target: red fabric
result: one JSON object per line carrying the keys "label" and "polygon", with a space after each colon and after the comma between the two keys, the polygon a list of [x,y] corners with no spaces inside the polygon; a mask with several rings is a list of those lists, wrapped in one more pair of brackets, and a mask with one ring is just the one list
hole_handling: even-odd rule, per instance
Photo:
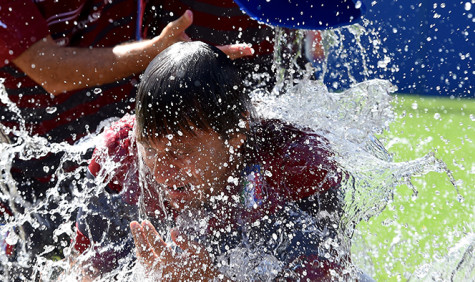
{"label": "red fabric", "polygon": [[[26,50],[39,40],[47,36],[49,33],[47,24],[37,7],[32,1],[12,1],[4,0],[0,2],[0,67],[4,66],[20,55]],[[21,10],[21,14],[17,12]]]}
{"label": "red fabric", "polygon": [[[2,221],[6,213],[8,216],[12,216],[13,214],[7,206],[0,202],[0,222]],[[0,245],[3,245],[4,247],[5,254],[8,256],[10,256],[13,254],[14,250],[14,246],[8,244],[4,241],[0,243]],[[4,238],[0,238],[0,240],[4,240],[5,239],[8,235]]]}
{"label": "red fabric", "polygon": [[[221,225],[226,226],[238,222],[235,216],[243,215],[246,222],[254,222],[258,219],[274,213],[287,202],[300,200],[314,194],[323,192],[329,189],[338,187],[342,177],[330,174],[336,170],[336,164],[332,163],[325,139],[315,134],[305,132],[274,120],[264,122],[256,127],[254,139],[266,141],[259,145],[256,161],[261,170],[258,174],[260,178],[255,182],[256,188],[256,199],[262,199],[264,204],[258,208],[254,208],[244,211],[229,212],[217,218],[213,217],[209,223],[209,230],[220,230]],[[123,118],[104,131],[101,143],[97,146],[89,166],[89,170],[93,176],[97,176],[105,157],[121,165],[114,172],[112,178],[106,179],[108,188],[117,193],[127,191],[131,187],[127,183],[126,176],[137,164],[137,158],[133,140],[131,139],[135,121],[135,116],[128,115]],[[331,277],[330,270],[339,271],[340,267],[338,262],[322,261],[317,254],[313,256],[305,255],[292,262],[293,269],[300,275],[315,281]],[[75,249],[82,253],[90,243],[78,229]],[[134,197],[139,197],[139,189]],[[137,175],[134,182],[138,182]],[[263,179],[267,184],[262,183]]]}
{"label": "red fabric", "polygon": [[82,253],[86,251],[89,247],[91,244],[91,243],[88,237],[86,236],[81,232],[76,223],[76,236],[73,247],[80,253]]}
{"label": "red fabric", "polygon": [[[54,97],[46,92],[12,63],[13,60],[39,40],[49,35],[61,46],[86,47],[111,47],[135,39],[135,31],[137,22],[136,0],[114,1],[92,0],[76,0],[64,1],[48,0],[38,1],[25,0],[21,1],[0,1],[0,68],[0,76],[6,79],[4,84],[9,95],[9,99],[19,107],[30,134],[47,135],[51,130],[68,125],[84,116],[90,116],[89,130],[94,130],[97,122],[106,118],[114,116],[122,116],[125,110],[123,105],[112,106],[116,103],[123,103],[129,99],[134,90],[133,85],[122,82],[111,84],[99,95],[91,94],[92,98],[85,97],[85,91],[72,91]],[[59,131],[65,135],[53,141],[63,141],[74,142],[70,135],[83,136],[87,133],[83,129],[73,125],[76,129],[74,133],[67,131]],[[49,107],[58,107],[57,115],[45,115],[44,110]],[[18,121],[6,118],[0,122],[13,126],[18,125]],[[116,114],[121,110],[121,114]]]}
{"label": "red fabric", "polygon": [[337,187],[341,180],[341,175],[336,173],[337,169],[336,163],[331,160],[331,154],[326,139],[313,133],[307,132],[297,129],[292,126],[276,122],[271,120],[264,122],[263,131],[259,133],[259,138],[265,139],[259,150],[259,154],[262,163],[267,163],[267,169],[271,172],[272,176],[265,179],[274,187],[278,188],[278,193],[288,200],[294,201],[308,197],[316,193],[324,192],[333,187]]}
{"label": "red fabric", "polygon": [[[4,103],[0,101],[0,123],[11,128],[19,128],[24,124],[27,134],[43,136],[52,142],[67,142],[71,144],[90,132],[94,132],[101,121],[113,117],[119,117],[132,110],[134,106],[132,100],[135,95],[137,78],[131,77],[109,84],[100,86],[100,93],[95,92],[95,88],[73,91],[54,96],[48,93],[13,64],[13,60],[39,40],[49,35],[61,46],[70,47],[92,47],[96,48],[109,47],[135,39],[137,19],[137,0],[112,1],[96,0],[71,0],[67,1],[47,0],[38,1],[26,0],[18,0],[12,1],[0,0],[0,77],[5,79],[4,84],[10,100],[19,108],[21,118]],[[43,183],[49,182],[50,174],[36,168],[55,167],[60,159],[31,159],[35,165],[17,162],[12,169]]]}
{"label": "red fabric", "polygon": [[218,1],[214,0],[194,0],[194,2],[199,2],[208,4],[213,5],[218,5],[222,7],[226,7],[230,8],[233,7],[237,7],[238,5],[232,0],[222,0]]}
{"label": "red fabric", "polygon": [[0,202],[0,215],[3,217],[4,214],[9,214],[7,215],[11,216],[13,215],[9,208],[4,204]]}
{"label": "red fabric", "polygon": [[112,160],[122,164],[116,171],[112,179],[107,179],[109,189],[117,193],[123,190],[124,178],[129,168],[133,163],[136,156],[130,151],[133,145],[129,135],[133,132],[133,127],[135,120],[135,115],[127,115],[110,127],[104,130],[101,141],[102,143],[97,146],[89,165],[88,169],[95,178],[99,172],[104,158],[112,157]]}
{"label": "red fabric", "polygon": [[[316,255],[311,255],[303,256],[293,262],[300,265],[294,269],[294,273],[300,278],[304,278],[308,281],[335,281],[336,277],[340,276],[345,279],[342,281],[350,281],[352,280],[347,273],[344,272],[344,269],[341,264],[327,260],[323,260]],[[293,279],[287,279],[287,281],[295,281],[293,277]]]}
{"label": "red fabric", "polygon": [[[240,28],[243,30],[247,29],[251,27],[259,27],[260,25],[257,21],[253,20],[243,13],[239,15],[229,16],[224,16],[219,17],[219,24],[217,24],[217,16],[212,16],[206,11],[194,9],[190,6],[180,1],[164,1],[163,7],[166,11],[173,12],[176,16],[180,16],[188,9],[192,9],[193,13],[193,25],[209,27],[213,27],[214,30],[218,30],[223,31],[236,29]],[[215,6],[222,8],[226,7],[231,8],[238,8],[237,4],[232,1],[228,1],[228,6],[216,3],[210,3]],[[200,1],[195,1],[194,5]]]}

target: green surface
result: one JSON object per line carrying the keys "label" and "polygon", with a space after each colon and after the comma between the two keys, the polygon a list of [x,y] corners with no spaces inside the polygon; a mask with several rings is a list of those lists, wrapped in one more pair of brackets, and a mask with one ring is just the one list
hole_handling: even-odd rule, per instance
{"label": "green surface", "polygon": [[[406,161],[421,157],[430,151],[435,152],[436,157],[444,161],[459,184],[459,191],[464,199],[461,203],[457,199],[457,192],[446,174],[433,172],[423,176],[413,178],[412,183],[419,192],[417,198],[412,199],[412,189],[404,185],[395,190],[394,199],[380,215],[358,225],[358,230],[364,247],[353,251],[363,252],[367,254],[374,269],[368,271],[378,281],[406,281],[415,270],[447,255],[448,249],[452,247],[468,233],[475,231],[474,215],[475,199],[474,183],[475,179],[475,99],[459,99],[424,97],[405,95],[396,95],[395,110],[399,117],[391,126],[390,131],[380,136],[396,162]],[[452,271],[448,265],[446,271]]]}

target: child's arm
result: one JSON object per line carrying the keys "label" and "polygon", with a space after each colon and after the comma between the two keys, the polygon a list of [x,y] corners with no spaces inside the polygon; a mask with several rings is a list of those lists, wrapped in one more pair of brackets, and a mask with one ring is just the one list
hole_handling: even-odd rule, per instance
{"label": "child's arm", "polygon": [[178,254],[174,254],[169,246],[165,243],[152,224],[147,221],[143,221],[141,225],[135,221],[130,224],[130,228],[135,242],[137,258],[141,263],[155,275],[159,275],[166,278],[171,281],[179,280],[180,281],[209,281],[217,278],[221,281],[231,281],[217,270],[204,247],[187,239],[174,228],[171,232],[171,237],[175,244],[185,252]]}

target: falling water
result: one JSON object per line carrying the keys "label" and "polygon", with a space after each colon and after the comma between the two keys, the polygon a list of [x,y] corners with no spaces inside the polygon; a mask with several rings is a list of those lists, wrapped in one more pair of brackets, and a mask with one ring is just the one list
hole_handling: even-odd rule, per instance
{"label": "falling water", "polygon": [[[328,86],[324,83],[325,76],[334,75],[325,59],[318,67],[318,80],[313,77],[314,69],[309,66],[302,72],[298,62],[302,56],[301,47],[304,35],[301,31],[292,32],[277,29],[277,38],[274,69],[277,79],[273,92],[253,91],[252,96],[259,115],[264,118],[277,118],[294,124],[306,130],[311,130],[327,138],[340,168],[347,176],[342,186],[345,196],[344,217],[340,225],[340,232],[346,239],[343,243],[349,248],[353,241],[365,237],[355,229],[359,222],[366,221],[379,214],[392,200],[397,186],[405,184],[413,188],[413,196],[417,198],[417,190],[410,180],[415,176],[435,172],[446,174],[454,185],[456,193],[462,199],[452,176],[445,163],[435,157],[434,152],[429,152],[423,157],[406,162],[395,162],[378,137],[390,128],[391,123],[399,118],[392,109],[396,88],[387,80],[368,80],[358,83],[359,79],[354,76],[354,63],[342,42],[350,33],[361,57],[356,61],[361,62],[363,79],[371,75],[371,68],[366,62],[367,50],[361,46],[361,37],[369,37],[373,44],[372,52],[378,52],[379,41],[372,32],[366,32],[363,26],[356,25],[352,27],[322,32],[322,43],[326,53],[334,52],[346,60],[341,66],[346,70],[348,89],[343,91],[335,91],[339,84]],[[25,240],[20,227],[27,220],[40,229],[33,216],[50,199],[60,204],[52,213],[59,214],[66,219],[71,217],[77,209],[83,205],[85,195],[97,194],[97,190],[72,190],[76,200],[71,202],[54,187],[49,188],[45,199],[32,204],[25,203],[15,189],[15,182],[9,172],[14,155],[18,154],[25,160],[43,156],[49,153],[64,152],[62,162],[74,162],[85,165],[82,155],[94,144],[101,141],[97,135],[111,121],[105,121],[102,127],[76,144],[52,143],[41,137],[28,135],[23,124],[17,129],[2,128],[6,134],[12,134],[17,137],[14,143],[1,142],[0,167],[2,175],[0,182],[2,200],[16,201],[28,207],[26,211],[7,218],[0,230],[0,234],[7,234],[7,244],[19,245],[18,262],[9,262],[5,256],[0,257],[3,270],[29,266],[28,254],[22,246]],[[413,275],[411,281],[431,277],[438,280],[456,280],[474,277],[473,268],[475,264],[473,259],[474,235],[470,234],[452,248],[448,256],[437,261],[435,265],[421,265]],[[53,247],[47,247],[43,253],[37,256],[32,271],[45,280],[52,280],[62,272],[63,278],[75,278],[79,270],[71,267],[71,248],[64,244],[63,255],[67,258],[59,261],[49,254]],[[258,253],[248,253],[235,251],[232,258],[238,265],[228,271],[237,276],[246,274],[249,270],[245,267],[259,262],[263,269],[271,273],[278,264],[273,257],[263,257]],[[143,271],[137,264],[133,270],[124,267],[103,278],[104,282],[113,277],[117,279],[143,279]],[[85,169],[82,165],[78,170],[69,173],[61,170],[52,172],[60,183],[62,179],[74,179],[78,187],[86,187],[82,178]],[[59,238],[62,234],[73,237],[74,231],[70,222],[66,221],[53,233]],[[0,91],[0,98],[14,114],[21,115],[15,105],[9,101],[3,87]],[[358,264],[371,274],[371,267],[362,250],[352,255],[358,260],[367,261]],[[382,55],[380,68],[389,65],[387,57]],[[438,265],[447,266],[442,272]],[[113,161],[109,169],[114,169]]]}

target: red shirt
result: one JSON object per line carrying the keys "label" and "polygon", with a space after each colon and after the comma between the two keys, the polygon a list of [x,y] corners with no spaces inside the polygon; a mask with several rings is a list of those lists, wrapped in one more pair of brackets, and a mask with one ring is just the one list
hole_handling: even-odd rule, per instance
{"label": "red shirt", "polygon": [[[235,61],[242,66],[243,73],[248,74],[260,65],[260,71],[271,65],[272,43],[272,32],[270,28],[259,24],[241,12],[238,6],[232,0],[220,1],[201,0],[193,1],[173,1],[149,0],[139,6],[138,0],[72,0],[68,1],[46,0],[38,1],[28,0],[16,1],[0,0],[0,77],[6,78],[4,84],[9,98],[19,110],[20,116],[6,104],[0,101],[0,123],[10,128],[24,129],[31,135],[43,136],[51,142],[64,142],[73,143],[90,132],[94,132],[101,121],[113,117],[120,117],[133,110],[137,78],[132,77],[91,89],[72,91],[55,96],[50,95],[11,62],[39,40],[50,34],[60,46],[91,47],[96,48],[109,47],[141,37],[150,37],[159,34],[165,25],[179,16],[188,8],[194,11],[194,24],[187,31],[194,40],[202,40],[217,45],[233,43],[238,41],[252,43],[257,52],[253,60],[245,59]],[[58,157],[50,155],[40,160],[33,159],[23,162],[19,160],[13,165],[13,170],[44,182],[49,180],[49,175],[42,167],[49,166],[53,172],[58,162]],[[137,29],[142,23],[143,29],[137,33]]]}
{"label": "red shirt", "polygon": [[[125,79],[102,87],[100,94],[98,90],[92,89],[73,91],[54,97],[46,92],[11,62],[39,40],[50,34],[60,46],[89,47],[97,48],[104,47],[111,47],[137,38],[136,30],[142,21],[142,10],[138,11],[137,0],[112,1],[96,0],[90,1],[82,0],[60,1],[55,0],[33,1],[29,0],[17,1],[9,1],[3,0],[0,5],[0,76],[6,79],[4,83],[10,100],[19,107],[27,129],[30,133],[46,137],[54,142],[67,141],[71,143],[95,129],[99,122],[109,117],[120,116],[131,110],[131,101],[135,93],[133,85],[137,80]],[[272,33],[269,27],[259,24],[244,14],[233,1],[187,1],[187,5],[180,1],[167,1],[149,0],[145,9],[144,30],[140,33],[141,37],[158,35],[166,24],[182,15],[186,9],[192,9],[194,13],[194,24],[186,32],[195,40],[202,40],[215,45],[220,45],[241,42],[250,42],[257,51],[256,55],[272,53]],[[0,103],[1,123],[10,127],[22,127],[17,116]]]}
{"label": "red shirt", "polygon": [[[88,47],[96,48],[109,47],[136,39],[136,28],[142,15],[137,13],[137,0],[112,1],[96,0],[72,0],[68,1],[46,0],[38,1],[26,0],[18,1],[1,0],[0,5],[0,77],[5,78],[4,84],[9,99],[19,111],[12,110],[12,104],[4,100],[0,101],[0,123],[10,128],[24,130],[30,135],[39,135],[51,142],[64,142],[73,143],[96,129],[100,122],[112,117],[120,117],[134,109],[133,101],[136,91],[135,85],[139,79],[131,77],[95,88],[72,91],[55,96],[48,93],[11,62],[38,41],[49,35],[61,46]],[[12,173],[19,183],[20,190],[34,191],[41,193],[58,165],[61,154],[50,154],[40,159],[35,158],[25,161],[16,159],[12,167]],[[36,184],[30,186],[25,178],[31,178]],[[49,167],[49,173],[44,170],[45,166]]]}
{"label": "red shirt", "polygon": [[[320,211],[333,212],[340,207],[339,197],[334,197],[341,180],[341,175],[332,159],[327,141],[318,135],[300,130],[275,120],[261,122],[252,127],[253,138],[257,142],[249,144],[249,151],[245,153],[246,159],[246,166],[239,186],[241,202],[234,211],[210,220],[208,231],[217,230],[226,225],[237,226],[255,222],[279,214],[295,224],[295,230],[291,230],[296,244],[289,243],[288,250],[276,256],[286,264],[302,265],[300,270],[296,265],[296,273],[305,273],[308,278],[317,278],[323,275],[327,275],[330,268],[338,268],[334,261],[323,259],[318,249],[319,241],[335,235],[327,219],[316,225],[322,230],[309,235],[301,232],[301,228],[311,229],[312,222],[307,217]],[[133,136],[134,116],[126,116],[105,131],[89,165],[89,171],[92,177],[105,180],[106,188],[98,199],[90,200],[86,210],[79,212],[77,224],[77,236],[74,247],[81,253],[92,247],[96,250],[92,260],[94,265],[106,272],[117,266],[118,261],[132,252],[133,245],[130,240],[129,221],[139,219],[137,214],[133,211],[140,195],[137,152]],[[266,237],[282,230],[272,225],[259,231],[260,237]],[[163,209],[157,198],[157,205],[150,210],[144,211],[152,217]],[[114,166],[113,171],[103,175],[101,165]],[[217,248],[226,249],[226,243],[232,249],[234,243],[224,240]],[[299,226],[298,219],[302,219],[310,225],[306,227]],[[175,217],[179,212],[167,207],[168,213]],[[326,205],[322,204],[327,194],[331,203]],[[161,215],[156,218],[159,226],[165,217]],[[113,226],[121,220],[120,226]],[[217,207],[211,207],[211,213]],[[289,215],[284,213],[290,209]],[[320,260],[321,264],[314,262]]]}
{"label": "red shirt", "polygon": [[[110,47],[134,39],[137,20],[136,1],[132,0],[124,1],[82,0],[60,1],[52,0],[38,1],[25,0],[21,1],[1,1],[0,6],[0,77],[6,78],[4,83],[9,98],[20,110],[28,133],[44,136],[54,142],[66,141],[72,143],[96,128],[99,122],[112,116],[121,116],[132,109],[130,100],[135,94],[134,85],[136,81],[128,79],[102,86],[100,90],[87,89],[61,94],[55,97],[49,94],[14,65],[12,61],[39,40],[50,34],[60,46],[91,47],[97,48]],[[0,102],[1,121],[5,126],[21,128],[21,120]]]}

